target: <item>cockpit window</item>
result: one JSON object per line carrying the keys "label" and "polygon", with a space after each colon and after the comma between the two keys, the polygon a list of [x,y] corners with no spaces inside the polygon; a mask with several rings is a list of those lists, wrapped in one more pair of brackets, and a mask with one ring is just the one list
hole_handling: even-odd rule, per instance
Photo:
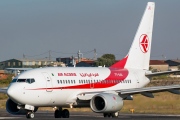
{"label": "cockpit window", "polygon": [[27,79],[26,81],[27,83],[31,83],[31,79]]}
{"label": "cockpit window", "polygon": [[33,79],[31,79],[31,83],[35,82],[35,80]]}
{"label": "cockpit window", "polygon": [[26,82],[26,79],[18,79],[17,82]]}
{"label": "cockpit window", "polygon": [[26,82],[31,84],[32,83],[36,81],[33,79],[27,79]]}
{"label": "cockpit window", "polygon": [[13,79],[12,82],[12,83],[17,81],[17,79]]}
{"label": "cockpit window", "polygon": [[30,84],[35,82],[36,81],[32,78],[28,78],[30,79],[13,79],[12,82],[25,82]]}

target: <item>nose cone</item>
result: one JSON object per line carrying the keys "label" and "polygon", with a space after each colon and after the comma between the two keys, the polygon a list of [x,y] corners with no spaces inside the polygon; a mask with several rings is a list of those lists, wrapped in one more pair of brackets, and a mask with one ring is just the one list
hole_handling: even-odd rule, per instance
{"label": "nose cone", "polygon": [[13,91],[12,86],[10,86],[7,90],[7,95],[11,98],[13,96],[14,92],[14,89]]}
{"label": "nose cone", "polygon": [[17,101],[18,96],[16,92],[17,87],[15,90],[15,87],[13,85],[11,86],[7,89],[7,95],[8,95],[10,99]]}

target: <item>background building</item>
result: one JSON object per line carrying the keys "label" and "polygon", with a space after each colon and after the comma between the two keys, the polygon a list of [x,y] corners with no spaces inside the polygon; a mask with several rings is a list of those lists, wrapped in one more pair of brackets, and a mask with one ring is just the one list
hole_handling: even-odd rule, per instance
{"label": "background building", "polygon": [[61,62],[53,61],[54,60],[40,59],[42,60],[38,59],[39,60],[33,59],[12,59],[8,60],[0,62],[0,70],[5,70],[7,68],[35,68],[47,66],[63,66],[65,65]]}
{"label": "background building", "polygon": [[165,63],[167,63],[169,66],[169,70],[178,70],[180,66],[180,60],[176,59],[178,60],[166,60]]}
{"label": "background building", "polygon": [[162,60],[150,60],[150,69],[154,72],[167,71],[169,70],[169,65]]}
{"label": "background building", "polygon": [[22,66],[22,61],[15,59],[11,59],[9,60],[8,60],[0,62],[0,69],[3,70],[7,68],[22,68],[23,64]]}
{"label": "background building", "polygon": [[61,62],[65,64],[65,66],[73,66],[74,65],[73,62],[73,57],[66,57],[64,58],[56,58],[57,63],[58,62]]}
{"label": "background building", "polygon": [[56,63],[56,61],[44,59],[20,59],[18,60],[22,61],[22,66],[25,67],[38,67],[49,66],[53,64],[55,61]]}

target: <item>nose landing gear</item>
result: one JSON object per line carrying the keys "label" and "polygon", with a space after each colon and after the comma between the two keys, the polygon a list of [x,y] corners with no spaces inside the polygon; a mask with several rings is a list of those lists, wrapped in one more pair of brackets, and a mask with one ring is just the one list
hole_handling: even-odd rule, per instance
{"label": "nose landing gear", "polygon": [[27,111],[26,118],[31,119],[35,117],[34,112],[28,112]]}

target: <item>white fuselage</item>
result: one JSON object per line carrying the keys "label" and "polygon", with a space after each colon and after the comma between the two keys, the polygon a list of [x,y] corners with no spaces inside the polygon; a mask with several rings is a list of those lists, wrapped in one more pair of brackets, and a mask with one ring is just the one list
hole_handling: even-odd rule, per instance
{"label": "white fuselage", "polygon": [[139,88],[144,86],[149,83],[149,79],[145,75],[145,71],[142,70],[128,69],[102,68],[98,68],[94,67],[90,68],[80,68],[82,67],[77,68],[73,68],[53,67],[48,68],[40,68],[27,71],[21,74],[14,79],[31,79],[33,78],[36,81],[32,83],[22,82],[12,82],[9,87],[8,91],[11,95],[10,98],[17,103],[21,105],[26,104],[36,106],[67,106],[72,103],[73,104],[77,99],[77,95],[84,92],[93,92],[102,91],[104,92],[109,91],[113,91],[122,89]]}

